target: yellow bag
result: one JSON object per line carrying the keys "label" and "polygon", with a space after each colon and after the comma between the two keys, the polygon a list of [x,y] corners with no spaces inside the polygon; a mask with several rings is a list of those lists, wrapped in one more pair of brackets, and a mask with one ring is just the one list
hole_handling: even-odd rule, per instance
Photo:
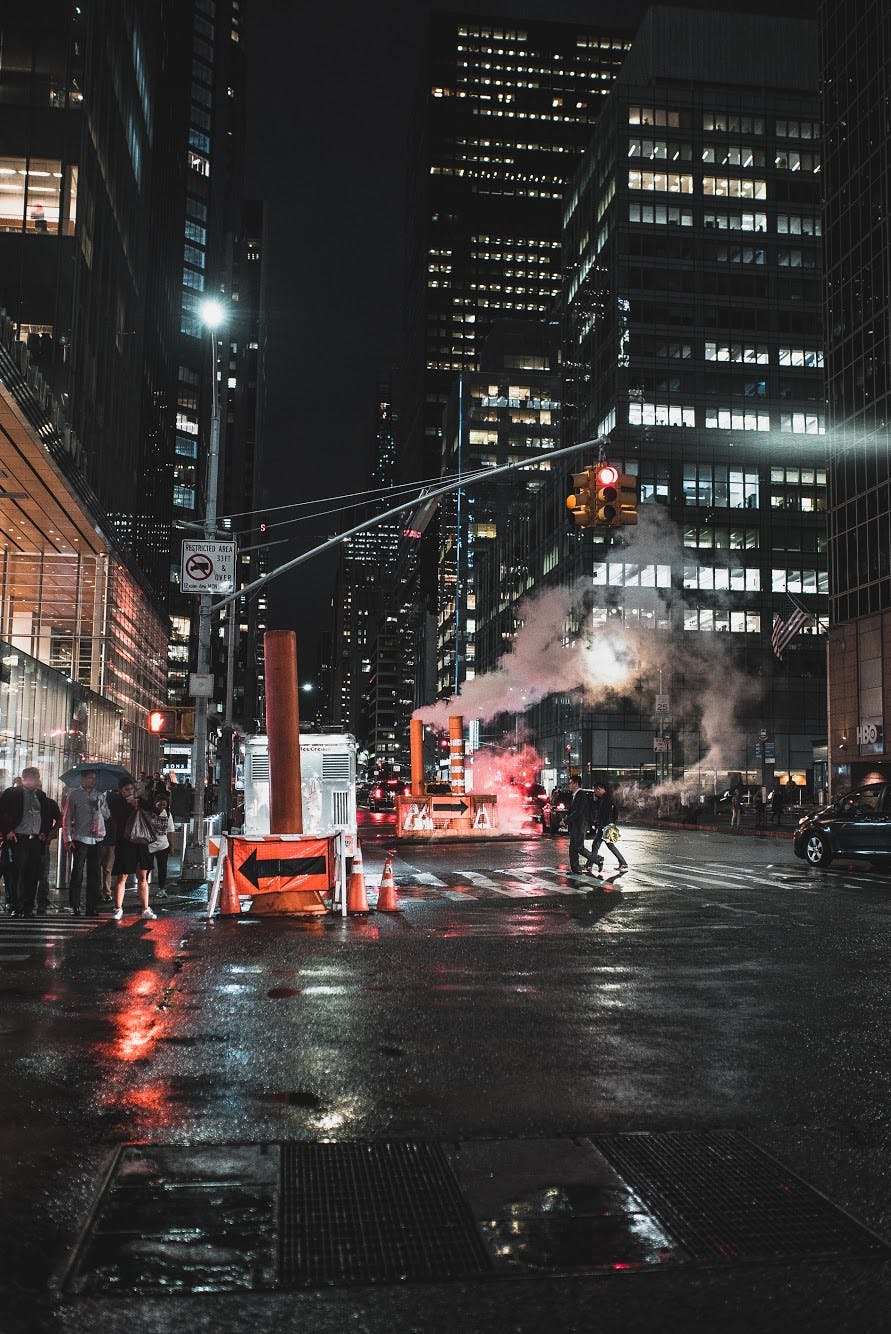
{"label": "yellow bag", "polygon": [[603,834],[603,841],[610,844],[617,842],[620,837],[620,832],[618,827],[614,822],[605,827]]}

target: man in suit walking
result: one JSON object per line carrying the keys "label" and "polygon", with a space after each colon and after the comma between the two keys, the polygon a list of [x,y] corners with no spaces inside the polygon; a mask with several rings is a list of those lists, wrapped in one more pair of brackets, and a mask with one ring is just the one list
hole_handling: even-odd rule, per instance
{"label": "man in suit walking", "polygon": [[[586,863],[585,870],[590,871],[592,867],[592,860],[585,846],[584,841],[591,827],[591,802],[590,795],[581,785],[581,779],[577,774],[570,778],[570,786],[573,793],[568,816],[568,823],[570,836],[569,851],[570,873],[577,875],[581,872],[580,857],[584,857]],[[602,860],[598,859],[598,866],[602,866]]]}

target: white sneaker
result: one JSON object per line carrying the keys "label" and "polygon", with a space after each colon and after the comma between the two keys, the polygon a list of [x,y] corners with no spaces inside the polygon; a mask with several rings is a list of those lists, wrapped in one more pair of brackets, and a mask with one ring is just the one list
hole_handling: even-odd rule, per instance
{"label": "white sneaker", "polygon": [[157,917],[150,907],[146,907],[141,914],[142,920],[156,920]]}
{"label": "white sneaker", "polygon": [[114,920],[119,921],[123,918],[123,908],[122,908],[117,908],[113,911],[112,916]]}

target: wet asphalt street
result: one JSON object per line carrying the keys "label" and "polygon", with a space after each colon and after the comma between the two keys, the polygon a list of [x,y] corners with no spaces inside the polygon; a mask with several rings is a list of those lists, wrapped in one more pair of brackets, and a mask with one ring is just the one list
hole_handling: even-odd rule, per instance
{"label": "wet asphalt street", "polygon": [[[172,899],[156,922],[76,922],[66,916],[0,924],[2,1207],[0,1330],[343,1330],[878,1330],[887,1328],[889,1253],[855,1243],[842,1253],[695,1263],[610,1174],[598,1199],[626,1199],[599,1212],[624,1220],[618,1240],[590,1227],[580,1252],[578,1229],[531,1231],[530,1217],[562,1193],[564,1212],[586,1214],[571,1183],[607,1172],[592,1143],[627,1132],[739,1132],[887,1242],[891,1241],[891,1063],[888,1056],[891,877],[839,862],[821,872],[794,860],[787,841],[688,831],[630,828],[621,843],[632,869],[623,877],[581,881],[566,877],[566,839],[400,848],[394,862],[401,911],[353,919],[203,919],[198,901]],[[268,1146],[294,1142],[418,1141],[442,1147],[484,1242],[472,1241],[492,1270],[447,1281],[275,1288],[275,1238],[265,1238],[274,1177]],[[258,1236],[251,1291],[140,1294],[139,1274],[93,1281],[117,1246],[97,1202],[123,1144],[169,1147],[161,1168],[140,1151],[128,1161],[131,1177],[187,1170],[189,1148],[246,1145],[244,1218]],[[383,850],[365,851],[370,891],[379,879]],[[202,1221],[181,1218],[181,1237]]]}

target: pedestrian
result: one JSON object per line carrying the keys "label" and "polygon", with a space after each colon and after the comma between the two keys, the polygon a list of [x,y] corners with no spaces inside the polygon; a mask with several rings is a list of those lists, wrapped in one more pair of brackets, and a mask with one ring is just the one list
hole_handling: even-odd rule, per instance
{"label": "pedestrian", "polygon": [[741,791],[739,786],[735,786],[731,792],[730,805],[731,816],[730,825],[731,830],[739,831],[741,827]]}
{"label": "pedestrian", "polygon": [[765,791],[763,785],[756,790],[754,798],[755,826],[757,831],[763,831],[764,824],[765,804]]}
{"label": "pedestrian", "polygon": [[592,858],[597,858],[600,869],[604,861],[598,854],[601,842],[605,843],[618,863],[617,874],[621,874],[628,869],[628,863],[616,844],[619,837],[618,818],[618,809],[613,793],[605,783],[599,782],[594,785],[594,801],[592,822],[594,826],[594,836],[592,850]]}
{"label": "pedestrian", "polygon": [[66,850],[73,855],[68,885],[69,903],[73,915],[80,916],[82,912],[81,886],[86,872],[85,911],[88,916],[98,915],[101,892],[101,866],[107,819],[109,815],[108,806],[103,794],[97,790],[98,774],[96,770],[81,770],[81,787],[74,787],[69,792],[64,806],[62,832]]}
{"label": "pedestrian", "polygon": [[786,795],[784,786],[781,781],[778,781],[773,791],[771,799],[772,808],[771,823],[779,827],[782,825],[782,818]]}
{"label": "pedestrian", "polygon": [[136,786],[131,778],[124,776],[119,781],[118,792],[109,798],[108,805],[115,828],[115,855],[112,870],[115,899],[114,919],[118,921],[122,919],[125,884],[128,876],[136,874],[143,919],[154,920],[156,915],[149,906],[149,891],[148,876],[152,861],[147,848],[153,834],[148,820],[152,807],[137,795]]}
{"label": "pedestrian", "polygon": [[148,847],[148,852],[153,858],[156,870],[157,898],[166,897],[167,866],[170,849],[170,836],[175,832],[175,827],[166,790],[156,792],[152,802],[152,814],[148,817],[155,837]]}
{"label": "pedestrian", "polygon": [[[585,840],[589,835],[592,823],[592,810],[590,793],[582,788],[580,775],[573,775],[570,779],[570,788],[572,793],[571,802],[567,819],[570,837],[569,844],[570,873],[577,875],[581,874],[580,859],[582,855],[586,860],[585,871],[591,871],[593,856],[589,855],[585,846]],[[597,864],[602,867],[602,860]]]}
{"label": "pedestrian", "polygon": [[34,917],[45,848],[61,824],[61,812],[56,802],[46,796],[40,788],[41,778],[39,769],[29,765],[21,773],[21,786],[8,787],[0,796],[0,834],[10,848],[15,882],[16,903],[15,916]]}

